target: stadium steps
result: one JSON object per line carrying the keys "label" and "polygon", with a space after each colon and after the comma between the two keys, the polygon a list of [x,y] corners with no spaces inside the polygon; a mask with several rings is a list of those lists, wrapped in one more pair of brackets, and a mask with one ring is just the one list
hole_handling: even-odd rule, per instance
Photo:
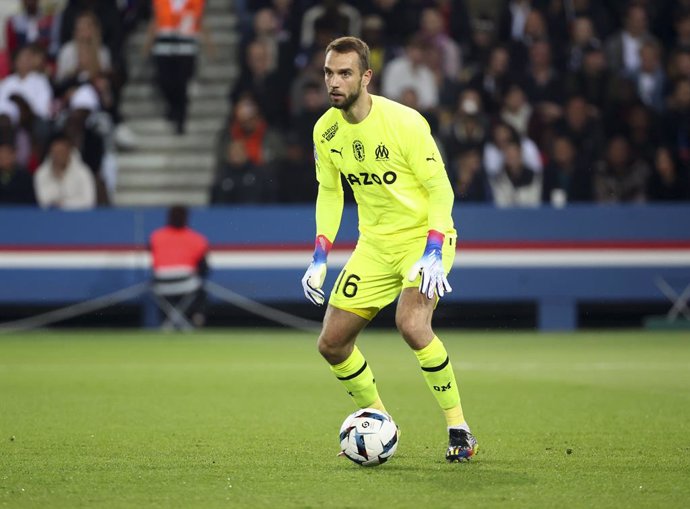
{"label": "stadium steps", "polygon": [[119,206],[168,206],[175,203],[190,205],[203,205],[207,203],[215,166],[216,137],[229,111],[228,92],[238,73],[236,53],[239,37],[236,31],[237,18],[232,9],[232,0],[208,0],[204,21],[211,35],[215,48],[215,58],[210,59],[202,52],[197,60],[197,73],[189,89],[190,99],[189,115],[184,136],[175,134],[173,125],[164,119],[164,104],[153,81],[154,71],[152,63],[142,55],[141,49],[145,39],[145,26],[129,37],[127,49],[130,78],[124,90],[121,110],[127,125],[136,134],[137,148],[118,151],[119,170],[114,203]]}

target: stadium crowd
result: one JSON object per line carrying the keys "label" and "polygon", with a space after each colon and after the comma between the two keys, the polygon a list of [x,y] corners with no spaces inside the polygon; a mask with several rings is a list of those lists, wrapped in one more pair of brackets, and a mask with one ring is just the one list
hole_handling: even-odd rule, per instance
{"label": "stadium crowd", "polygon": [[[427,118],[444,158],[458,202],[492,202],[498,206],[536,206],[543,204],[679,201],[690,200],[690,0],[360,0],[234,0],[233,7],[239,19],[238,78],[227,86],[231,113],[217,136],[215,179],[210,194],[212,204],[313,202],[316,193],[311,128],[329,104],[323,82],[324,47],[334,38],[346,34],[360,36],[370,45],[373,77],[369,90],[416,108]],[[4,19],[5,47],[0,56],[0,203],[36,203],[45,207],[82,208],[107,204],[115,185],[115,152],[135,144],[120,111],[121,93],[127,79],[126,39],[136,25],[151,14],[151,0],[17,0],[17,13]]]}
{"label": "stadium crowd", "polygon": [[347,34],[360,36],[369,44],[374,77],[369,89],[417,109],[426,117],[443,153],[458,202],[492,202],[498,206],[537,206],[544,203],[560,206],[572,202],[646,202],[690,199],[690,0],[506,0],[479,2],[476,10],[465,0],[397,0],[335,1],[264,0],[238,3],[242,35],[240,51],[241,76],[231,89],[232,115],[219,138],[217,175],[212,194],[213,203],[312,201],[315,195],[312,153],[312,125],[328,105],[322,77],[323,49],[334,37]]}
{"label": "stadium crowd", "polygon": [[115,153],[118,147],[129,147],[135,140],[120,115],[121,90],[128,76],[124,48],[125,39],[137,21],[138,2],[109,0],[15,0],[14,13],[3,18],[4,46],[0,55],[0,203],[35,203],[45,208],[83,209],[107,204],[114,189],[116,172]]}

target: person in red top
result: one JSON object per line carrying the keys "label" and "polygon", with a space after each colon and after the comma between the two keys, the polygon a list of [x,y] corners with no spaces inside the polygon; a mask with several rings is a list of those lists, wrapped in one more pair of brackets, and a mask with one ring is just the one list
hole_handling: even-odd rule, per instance
{"label": "person in red top", "polygon": [[[207,259],[210,245],[205,237],[188,226],[188,208],[177,205],[169,208],[167,225],[154,231],[150,236],[149,244],[152,260],[154,283],[154,292],[158,297],[162,297],[171,305],[177,307],[195,326],[202,326],[205,322],[204,308],[205,302],[205,293],[203,289],[203,281],[209,271]],[[172,320],[179,325],[179,320]]]}

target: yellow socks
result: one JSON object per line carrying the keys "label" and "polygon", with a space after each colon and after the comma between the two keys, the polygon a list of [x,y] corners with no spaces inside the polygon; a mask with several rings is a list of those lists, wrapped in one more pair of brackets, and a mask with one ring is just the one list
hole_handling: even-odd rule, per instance
{"label": "yellow socks", "polygon": [[360,408],[374,408],[385,412],[385,409],[378,394],[373,373],[359,349],[355,346],[353,352],[344,362],[331,366],[331,370],[335,375],[344,385],[348,393],[353,399],[356,405]]}
{"label": "yellow socks", "polygon": [[442,342],[435,336],[429,344],[423,349],[414,351],[421,366],[424,378],[445,415],[448,427],[459,427],[466,425],[461,406],[459,393],[454,374],[447,352]]}

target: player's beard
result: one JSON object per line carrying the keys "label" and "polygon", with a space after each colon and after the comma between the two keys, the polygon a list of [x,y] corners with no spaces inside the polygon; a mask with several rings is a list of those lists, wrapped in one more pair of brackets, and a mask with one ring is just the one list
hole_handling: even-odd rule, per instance
{"label": "player's beard", "polygon": [[329,101],[331,106],[337,109],[345,110],[349,110],[351,106],[355,103],[360,96],[361,92],[361,89],[357,89],[356,91],[349,95],[344,98],[342,103],[335,103],[329,96]]}

